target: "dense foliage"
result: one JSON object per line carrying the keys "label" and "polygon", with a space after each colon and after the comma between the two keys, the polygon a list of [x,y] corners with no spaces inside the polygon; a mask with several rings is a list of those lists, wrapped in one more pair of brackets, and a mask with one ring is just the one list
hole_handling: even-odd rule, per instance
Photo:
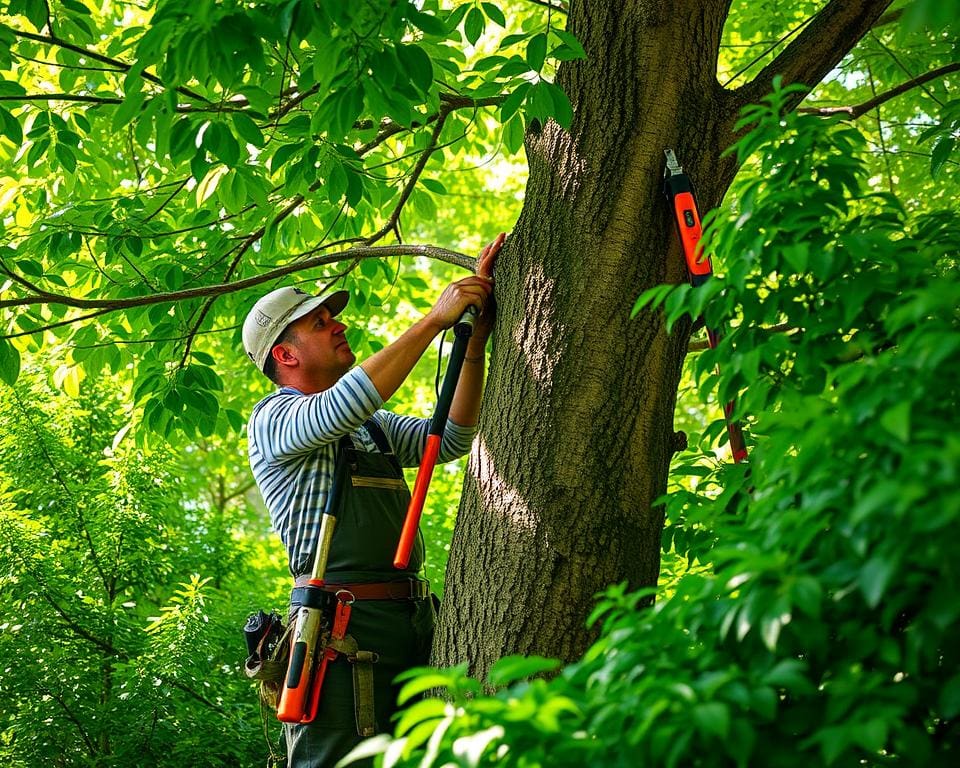
{"label": "dense foliage", "polygon": [[[263,527],[241,516],[237,498],[250,483],[217,469],[215,446],[210,446],[206,476],[192,478],[179,458],[167,449],[139,449],[125,425],[124,397],[106,383],[85,386],[77,400],[63,399],[33,370],[4,395],[7,405],[0,416],[0,581],[2,585],[0,651],[4,672],[0,686],[4,713],[2,755],[7,765],[181,765],[204,753],[206,765],[234,765],[259,761],[256,704],[238,671],[239,647],[238,629],[250,608],[253,582],[261,589],[281,572],[255,551],[254,539],[241,537],[242,529]],[[260,565],[253,573],[241,563],[253,560]]]}
{"label": "dense foliage", "polygon": [[[699,288],[663,286],[640,297],[638,312],[664,305],[668,323],[703,310],[713,327],[739,317],[715,351],[700,354],[696,368],[700,390],[735,397],[755,436],[749,467],[716,461],[710,436],[724,429],[719,420],[679,459],[675,477],[695,477],[693,489],[679,485],[664,499],[669,514],[664,544],[701,566],[664,585],[654,609],[641,609],[649,593],[610,588],[592,617],[602,623],[602,636],[583,658],[552,680],[521,681],[488,696],[459,670],[424,674],[408,683],[406,699],[432,687],[445,688],[450,698],[418,701],[400,717],[396,736],[365,746],[385,753],[384,765],[793,765],[827,764],[954,765],[960,745],[960,603],[959,547],[951,531],[960,518],[960,440],[950,428],[960,395],[954,374],[960,367],[960,280],[956,272],[960,218],[954,211],[909,217],[893,195],[864,193],[863,136],[855,129],[807,115],[782,115],[783,90],[744,116],[753,128],[734,149],[754,166],[712,221],[709,249],[726,274]],[[560,665],[545,659],[507,658],[495,667],[488,682],[495,687]],[[763,330],[782,321],[790,327],[784,334]]]}

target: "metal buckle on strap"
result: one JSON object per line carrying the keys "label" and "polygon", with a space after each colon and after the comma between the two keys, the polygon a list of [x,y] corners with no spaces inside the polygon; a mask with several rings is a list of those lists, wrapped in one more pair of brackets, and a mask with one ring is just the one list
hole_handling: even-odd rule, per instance
{"label": "metal buckle on strap", "polygon": [[410,595],[409,593],[410,599],[419,600],[426,599],[430,594],[430,586],[428,580],[422,580],[415,578],[409,578]]}

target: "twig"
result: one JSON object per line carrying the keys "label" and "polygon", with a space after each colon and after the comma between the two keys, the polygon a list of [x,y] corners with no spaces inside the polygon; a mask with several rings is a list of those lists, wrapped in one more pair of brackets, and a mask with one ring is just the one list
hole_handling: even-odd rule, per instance
{"label": "twig", "polygon": [[[760,329],[767,334],[790,332],[798,328],[787,323],[782,323],[771,327]],[[707,350],[710,346],[708,340],[689,341],[687,348],[687,353]]]}
{"label": "twig", "polygon": [[[8,28],[15,36],[70,50],[88,58],[117,67],[119,71],[127,72],[134,66],[127,63],[71,43],[52,34],[48,36],[35,34],[12,28]],[[179,86],[174,90],[188,97],[209,103],[209,99],[183,86]],[[161,86],[165,85],[160,78],[145,71],[140,71],[140,77]]]}
{"label": "twig", "polygon": [[414,167],[396,205],[387,222],[382,228],[365,240],[365,245],[370,245],[380,239],[396,227],[403,208],[417,183],[427,163],[437,148],[440,135],[449,112],[441,111],[427,147],[423,151],[417,163]]}
{"label": "twig", "polygon": [[848,106],[799,108],[797,112],[826,116],[841,114],[847,115],[852,119],[858,118],[890,100],[930,81],[956,71],[960,71],[960,62],[954,62],[916,77],[877,95],[867,101],[857,105]]}

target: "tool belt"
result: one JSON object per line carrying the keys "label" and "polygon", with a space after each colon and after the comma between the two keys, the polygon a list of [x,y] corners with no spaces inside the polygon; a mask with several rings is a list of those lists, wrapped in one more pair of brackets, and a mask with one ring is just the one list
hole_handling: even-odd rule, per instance
{"label": "tool belt", "polygon": [[[291,621],[284,628],[277,614],[266,615],[262,610],[249,618],[245,629],[250,653],[244,665],[245,676],[258,681],[261,701],[272,710],[277,710],[289,663],[290,635],[295,624]],[[328,628],[320,637],[321,655],[326,654],[332,659],[341,654],[352,666],[355,720],[358,736],[371,737],[376,731],[375,718],[373,665],[379,660],[376,652],[360,650],[354,637]],[[414,579],[401,581],[366,584],[338,584],[324,585],[324,591],[335,594],[338,602],[347,607],[356,600],[422,599],[429,595],[429,582]],[[291,604],[303,603],[307,593],[305,585],[292,589]],[[267,625],[262,631],[260,625]]]}
{"label": "tool belt", "polygon": [[[385,582],[340,584],[332,583],[326,584],[321,588],[325,591],[337,594],[344,592],[348,598],[352,596],[353,600],[421,600],[430,597],[430,588],[429,581],[412,578]],[[306,596],[306,585],[310,576],[297,577],[295,588],[291,592],[291,603],[302,604]]]}

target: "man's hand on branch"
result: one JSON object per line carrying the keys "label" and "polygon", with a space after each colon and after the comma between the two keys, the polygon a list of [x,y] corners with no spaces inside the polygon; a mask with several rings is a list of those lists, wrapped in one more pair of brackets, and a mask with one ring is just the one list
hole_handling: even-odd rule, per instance
{"label": "man's hand on branch", "polygon": [[484,247],[477,261],[476,276],[482,280],[486,281],[491,288],[491,292],[474,326],[473,338],[482,347],[485,343],[492,329],[495,318],[495,300],[492,294],[494,268],[497,256],[507,234],[501,232],[494,241]]}
{"label": "man's hand on branch", "polygon": [[475,276],[462,279],[448,285],[426,317],[439,328],[445,329],[453,326],[469,306],[475,306],[479,313],[474,329],[474,337],[485,343],[493,321],[492,301],[489,300],[493,290],[493,268],[497,253],[506,235],[501,233],[494,242],[486,246],[479,257]]}

